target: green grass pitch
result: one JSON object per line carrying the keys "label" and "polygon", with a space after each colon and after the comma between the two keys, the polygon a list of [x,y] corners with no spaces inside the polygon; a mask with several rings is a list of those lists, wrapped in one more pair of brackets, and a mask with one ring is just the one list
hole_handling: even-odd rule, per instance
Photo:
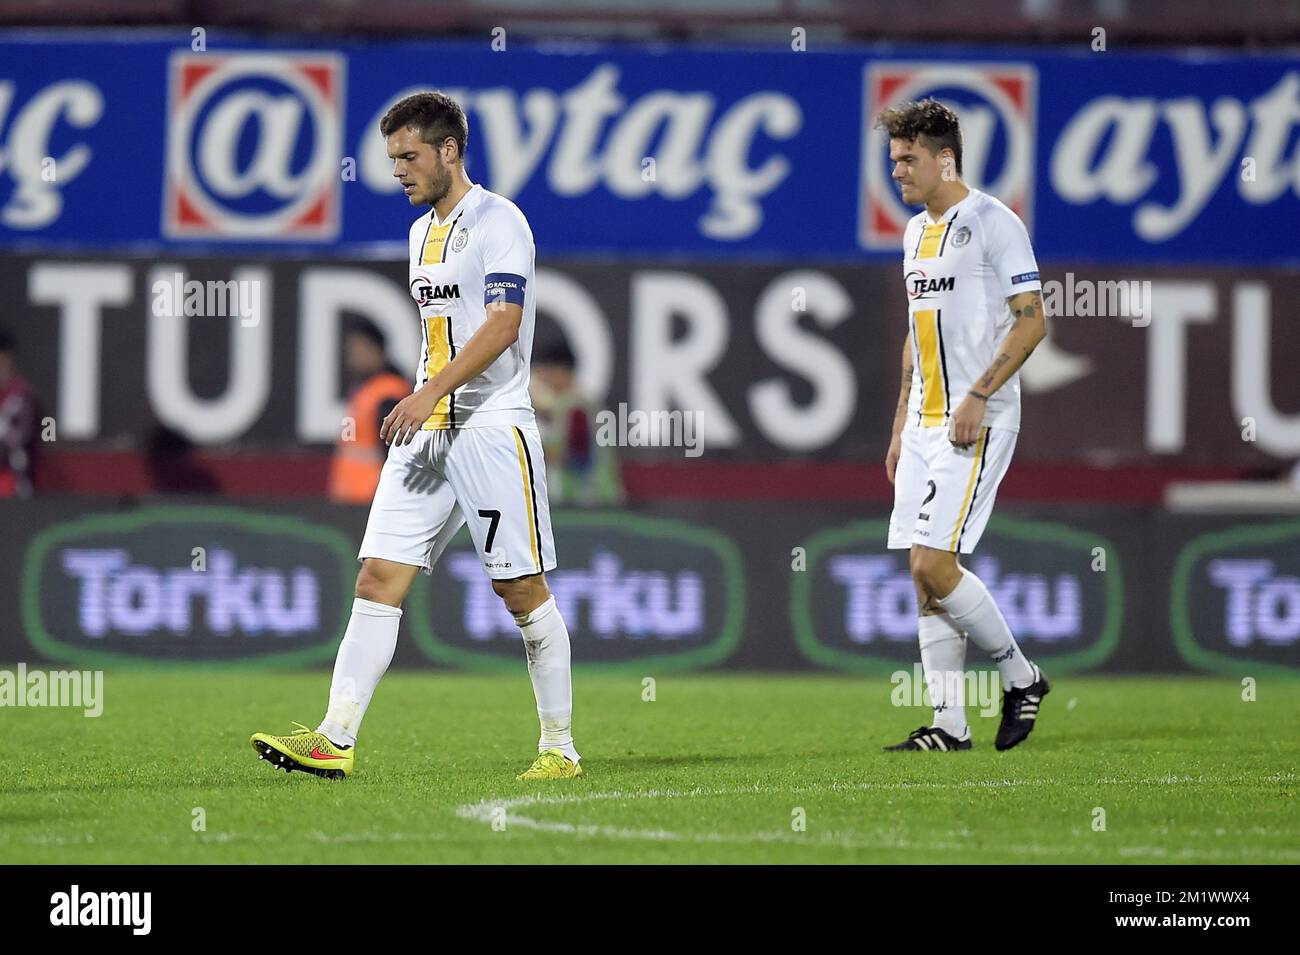
{"label": "green grass pitch", "polygon": [[289,732],[291,719],[315,725],[324,705],[329,673],[108,671],[103,715],[86,719],[78,709],[4,709],[6,760],[0,779],[0,860],[12,863],[669,863],[673,862],[784,863],[1300,863],[1297,766],[1300,680],[1261,677],[1256,702],[1242,702],[1240,683],[1230,678],[1059,677],[1031,739],[1007,754],[993,750],[996,720],[970,712],[977,747],[968,753],[885,754],[879,748],[928,720],[929,710],[891,706],[887,677],[715,675],[660,676],[654,702],[643,701],[641,676],[576,675],[577,739],[588,775],[578,780],[526,785],[513,779],[532,757],[537,725],[523,659],[517,677],[393,671],[384,679],[365,723],[355,775],[343,783],[275,771],[257,759],[247,740],[253,731]]}

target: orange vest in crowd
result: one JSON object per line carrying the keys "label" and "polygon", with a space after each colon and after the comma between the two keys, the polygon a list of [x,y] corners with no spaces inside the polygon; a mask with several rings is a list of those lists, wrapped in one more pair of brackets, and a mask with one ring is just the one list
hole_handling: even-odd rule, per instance
{"label": "orange vest in crowd", "polygon": [[332,500],[343,503],[370,503],[378,485],[387,450],[379,435],[381,421],[379,414],[381,403],[399,401],[411,394],[412,384],[401,376],[390,372],[381,372],[368,379],[358,388],[349,401],[346,413],[354,425],[350,441],[346,432],[337,445],[331,464],[329,495]]}

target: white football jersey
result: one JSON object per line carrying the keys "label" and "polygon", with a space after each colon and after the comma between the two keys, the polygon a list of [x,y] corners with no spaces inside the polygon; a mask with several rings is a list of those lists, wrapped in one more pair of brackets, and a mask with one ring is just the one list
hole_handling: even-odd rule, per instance
{"label": "white football jersey", "polygon": [[527,220],[514,203],[475,184],[442,222],[432,208],[412,225],[409,236],[410,271],[409,289],[419,308],[422,332],[422,355],[416,378],[417,389],[448,364],[486,321],[491,304],[499,301],[521,305],[524,311],[517,339],[486,370],[443,398],[423,426],[424,430],[491,426],[536,425],[529,392],[529,369],[535,325],[534,242]]}
{"label": "white football jersey", "polygon": [[[904,277],[909,303],[909,321],[913,344],[914,375],[909,401],[909,424],[924,427],[946,427],[952,413],[994,361],[999,346],[1015,322],[1006,299],[1026,291],[1041,290],[1039,271],[1027,232],[1018,216],[994,197],[973,189],[934,223],[925,210],[910,220],[904,235]],[[1018,371],[988,399],[982,426],[1018,431],[1020,423],[1020,388]]]}

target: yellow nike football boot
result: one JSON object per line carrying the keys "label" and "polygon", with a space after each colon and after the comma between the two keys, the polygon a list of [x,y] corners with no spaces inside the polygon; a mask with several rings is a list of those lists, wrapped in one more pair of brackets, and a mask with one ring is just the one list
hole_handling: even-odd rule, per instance
{"label": "yellow nike football boot", "polygon": [[520,781],[574,778],[584,775],[581,765],[570,760],[557,748],[551,748],[540,753],[530,768],[516,777]]}
{"label": "yellow nike football boot", "polygon": [[325,736],[299,723],[294,722],[299,729],[287,736],[276,736],[264,733],[255,733],[249,741],[261,759],[268,760],[273,767],[284,769],[286,773],[295,770],[302,771],[333,780],[340,780],[351,774],[354,764],[355,746],[344,749],[337,747]]}

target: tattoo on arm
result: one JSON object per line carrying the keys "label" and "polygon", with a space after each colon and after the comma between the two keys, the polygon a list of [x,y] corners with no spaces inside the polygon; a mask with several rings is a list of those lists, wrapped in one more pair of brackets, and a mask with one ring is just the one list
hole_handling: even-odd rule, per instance
{"label": "tattoo on arm", "polygon": [[1022,317],[1031,318],[1039,314],[1046,316],[1040,293],[1035,291],[1026,293],[1016,297],[1021,299],[1028,298],[1021,305],[1012,307],[1012,313],[1018,319]]}
{"label": "tattoo on arm", "polygon": [[900,393],[900,397],[905,401],[910,391],[914,373],[911,365],[905,365],[902,370],[902,375]]}
{"label": "tattoo on arm", "polygon": [[1010,361],[1010,356],[1004,353],[1000,353],[994,362],[980,382],[980,387],[987,389],[991,387],[996,376],[1001,367]]}
{"label": "tattoo on arm", "polygon": [[[1009,303],[1012,312],[1016,319],[1016,324],[1006,341],[1010,341],[1020,327],[1019,323],[1023,319],[1032,321],[1036,319],[1046,322],[1046,313],[1040,292],[1034,291],[1014,296]],[[1002,351],[980,380],[978,386],[986,392],[993,388],[994,382],[1002,368],[1013,359],[1007,351]],[[1032,353],[1037,341],[1024,345],[1024,336],[1015,340],[1021,343],[1019,357],[1012,369],[1020,366]]]}

